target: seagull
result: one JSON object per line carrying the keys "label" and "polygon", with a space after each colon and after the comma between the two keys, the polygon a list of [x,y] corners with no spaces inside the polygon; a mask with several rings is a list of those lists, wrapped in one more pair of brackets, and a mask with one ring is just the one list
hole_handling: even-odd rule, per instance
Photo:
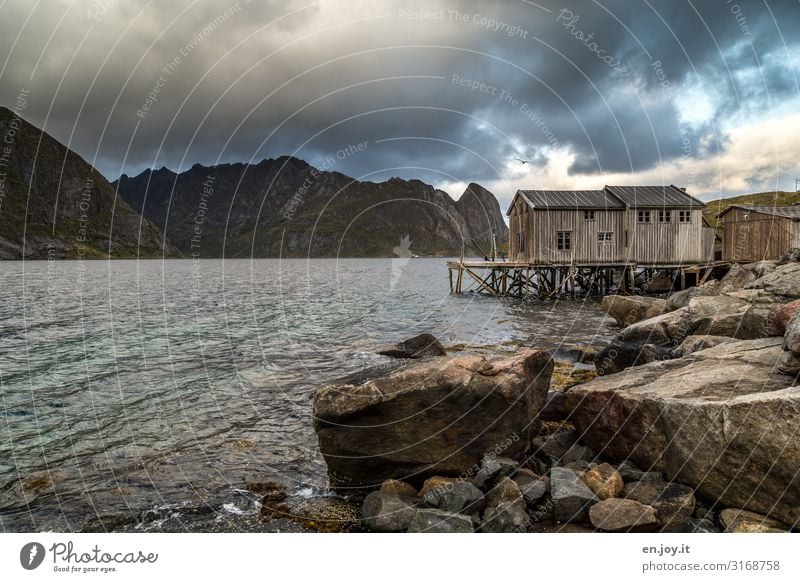
{"label": "seagull", "polygon": [[524,160],[520,158],[515,158],[515,159],[523,164],[526,164],[533,163],[528,160]]}

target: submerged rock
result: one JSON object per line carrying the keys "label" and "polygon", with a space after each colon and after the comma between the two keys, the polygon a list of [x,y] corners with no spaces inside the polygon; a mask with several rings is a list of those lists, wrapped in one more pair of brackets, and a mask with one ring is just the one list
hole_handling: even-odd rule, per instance
{"label": "submerged rock", "polygon": [[314,396],[314,426],[322,453],[327,463],[332,486],[339,489],[379,486],[385,479],[422,478],[437,475],[466,475],[478,465],[485,451],[500,449],[506,456],[522,458],[539,426],[538,414],[544,405],[553,365],[552,361],[543,351],[528,350],[509,358],[491,361],[478,355],[431,359],[357,386],[346,384],[322,386]]}
{"label": "submerged rock", "polygon": [[800,386],[795,385],[795,378],[778,372],[775,366],[783,352],[780,337],[732,342],[698,352],[684,358],[648,364],[627,370],[624,374],[605,376],[573,388],[567,395],[566,405],[583,441],[614,461],[630,460],[639,466],[664,472],[669,479],[690,485],[706,498],[718,500],[725,506],[741,507],[795,523],[800,517],[800,487],[795,486],[800,465],[800,442],[797,438],[797,420],[800,416]]}
{"label": "submerged rock", "polygon": [[443,356],[447,353],[437,339],[432,334],[424,333],[408,339],[393,346],[386,347],[379,350],[378,354],[396,358],[407,358],[414,359],[432,356]]}

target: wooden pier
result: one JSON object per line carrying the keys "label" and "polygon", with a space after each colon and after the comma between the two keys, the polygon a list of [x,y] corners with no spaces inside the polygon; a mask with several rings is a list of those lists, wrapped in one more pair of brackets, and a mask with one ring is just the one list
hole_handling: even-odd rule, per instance
{"label": "wooden pier", "polygon": [[702,264],[646,265],[622,264],[543,264],[500,261],[466,261],[461,260],[447,262],[451,293],[461,293],[471,291],[499,297],[510,297],[524,299],[549,299],[569,297],[603,296],[613,294],[634,294],[658,278],[663,286],[665,280],[671,289],[682,289],[705,282],[716,270],[729,268],[729,262],[717,261]]}

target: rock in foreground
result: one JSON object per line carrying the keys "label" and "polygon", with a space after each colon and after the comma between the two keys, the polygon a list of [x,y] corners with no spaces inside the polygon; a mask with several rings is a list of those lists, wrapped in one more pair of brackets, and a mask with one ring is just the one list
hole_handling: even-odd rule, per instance
{"label": "rock in foreground", "polygon": [[507,359],[489,361],[477,355],[429,360],[359,385],[344,384],[323,386],[316,392],[314,404],[315,427],[321,451],[327,463],[332,486],[339,489],[374,488],[387,479],[404,479],[416,481],[435,475],[469,476],[479,465],[484,452],[500,449],[505,457],[519,458],[525,453],[539,425],[538,415],[545,402],[553,367],[551,358],[542,351],[528,350]]}
{"label": "rock in foreground", "polygon": [[378,353],[385,356],[404,359],[416,359],[424,357],[439,356],[445,356],[446,352],[436,337],[428,333],[424,333],[408,339],[392,346],[388,346],[379,350]]}
{"label": "rock in foreground", "polygon": [[658,522],[655,510],[651,507],[630,499],[611,498],[600,502],[590,508],[589,515],[592,525],[599,530],[611,532],[635,532],[652,531],[657,528]]}
{"label": "rock in foreground", "polygon": [[660,315],[666,310],[666,301],[662,299],[649,297],[616,295],[608,295],[602,298],[602,308],[622,326],[630,325],[639,321]]}
{"label": "rock in foreground", "polygon": [[719,500],[724,505],[749,509],[794,525],[800,518],[800,442],[797,438],[797,420],[800,416],[800,389],[794,377],[779,373],[774,366],[783,353],[781,337],[727,343],[675,360],[651,363],[573,387],[567,394],[566,407],[572,411],[571,418],[583,440],[601,454],[617,461],[629,460],[652,471],[663,471],[669,479],[690,485],[703,497]]}

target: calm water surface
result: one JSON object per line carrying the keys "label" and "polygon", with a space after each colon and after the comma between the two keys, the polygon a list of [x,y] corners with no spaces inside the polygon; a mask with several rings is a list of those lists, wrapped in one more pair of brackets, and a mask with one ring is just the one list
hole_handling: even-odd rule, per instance
{"label": "calm water surface", "polygon": [[216,513],[245,513],[239,496],[243,484],[268,480],[282,483],[296,495],[326,495],[325,465],[316,447],[311,415],[312,392],[321,384],[390,361],[374,353],[375,347],[422,332],[433,332],[446,347],[458,349],[514,348],[523,344],[547,348],[606,339],[613,333],[596,302],[529,302],[450,294],[445,259],[201,260],[82,262],[0,262],[0,531],[78,530],[96,516],[140,515],[147,510],[192,519],[186,508],[206,507]]}

